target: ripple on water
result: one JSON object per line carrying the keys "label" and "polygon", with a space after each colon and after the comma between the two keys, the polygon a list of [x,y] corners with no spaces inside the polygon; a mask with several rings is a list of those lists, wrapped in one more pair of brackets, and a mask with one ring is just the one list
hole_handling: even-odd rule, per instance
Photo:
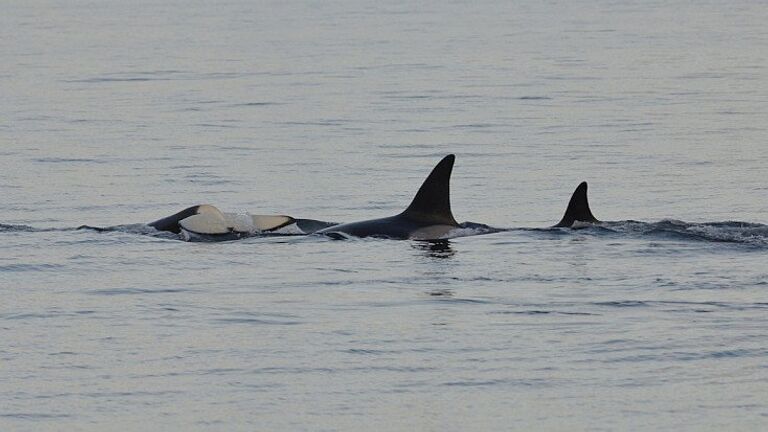
{"label": "ripple on water", "polygon": [[170,294],[194,291],[194,290],[186,288],[113,288],[109,289],[100,289],[87,292],[92,295],[116,296],[123,295],[132,295],[155,294]]}
{"label": "ripple on water", "polygon": [[40,264],[30,264],[20,263],[18,264],[12,264],[0,265],[0,273],[7,272],[54,272],[67,267],[61,264],[54,264],[50,263]]}
{"label": "ripple on water", "polygon": [[281,325],[286,326],[303,324],[298,321],[285,321],[264,319],[252,318],[218,318],[210,321],[217,323],[230,324],[259,325]]}
{"label": "ripple on water", "polygon": [[40,421],[45,421],[65,419],[73,418],[75,416],[68,414],[61,414],[39,413],[25,412],[23,413],[0,413],[0,418],[4,418],[21,420]]}

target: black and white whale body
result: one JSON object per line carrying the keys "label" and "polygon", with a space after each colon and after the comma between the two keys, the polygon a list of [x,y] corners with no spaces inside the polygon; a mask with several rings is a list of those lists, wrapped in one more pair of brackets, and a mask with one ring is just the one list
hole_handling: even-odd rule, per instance
{"label": "black and white whale body", "polygon": [[451,231],[459,227],[451,212],[449,194],[449,183],[455,159],[455,155],[448,155],[438,163],[424,182],[411,203],[406,210],[396,216],[337,225],[320,230],[316,233],[338,238],[346,236],[397,239],[433,240],[442,238]]}
{"label": "black and white whale body", "polygon": [[587,193],[588,187],[587,182],[581,182],[572,195],[565,213],[560,222],[553,227],[578,227],[582,224],[593,224],[601,222],[591,213],[587,197]]}
{"label": "black and white whale body", "polygon": [[[448,233],[457,228],[474,229],[483,234],[505,230],[471,222],[458,224],[452,214],[450,203],[449,182],[455,160],[455,155],[448,155],[437,164],[422,185],[408,208],[400,214],[384,218],[341,224],[311,219],[299,219],[284,215],[257,215],[226,213],[211,205],[206,204],[189,207],[177,213],[147,224],[157,230],[179,234],[188,240],[205,240],[212,241],[231,240],[259,234],[282,234],[287,235],[322,234],[337,238],[351,236],[399,239],[434,240],[445,238]],[[601,222],[592,214],[587,197],[588,184],[583,181],[572,194],[564,215],[554,228],[577,228]]]}
{"label": "black and white whale body", "polygon": [[310,234],[327,227],[335,225],[335,223],[308,219],[298,219],[283,215],[256,215],[225,213],[211,205],[204,204],[190,207],[172,215],[147,224],[159,231],[164,231],[182,235],[187,239],[196,238],[210,240],[224,240],[235,239],[258,233],[274,233],[284,228],[288,229],[293,225],[296,230],[288,230],[288,234]]}

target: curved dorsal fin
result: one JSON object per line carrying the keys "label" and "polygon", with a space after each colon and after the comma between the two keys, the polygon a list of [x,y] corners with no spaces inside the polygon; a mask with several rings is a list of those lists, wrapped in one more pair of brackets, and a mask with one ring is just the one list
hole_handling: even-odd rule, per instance
{"label": "curved dorsal fin", "polygon": [[566,211],[562,219],[555,227],[571,227],[576,221],[583,222],[593,223],[600,222],[593,215],[589,207],[587,196],[587,182],[582,182],[575,190],[571,198]]}
{"label": "curved dorsal fin", "polygon": [[435,167],[423,183],[410,205],[401,215],[417,221],[438,224],[443,224],[457,226],[458,224],[452,214],[450,206],[449,187],[450,178],[455,158],[454,154],[450,154],[442,159]]}

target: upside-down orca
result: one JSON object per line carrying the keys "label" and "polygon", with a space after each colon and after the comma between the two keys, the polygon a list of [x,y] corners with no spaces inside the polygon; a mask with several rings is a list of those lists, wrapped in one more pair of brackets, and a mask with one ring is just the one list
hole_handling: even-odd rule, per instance
{"label": "upside-down orca", "polygon": [[329,226],[336,225],[334,223],[308,219],[298,219],[283,215],[244,215],[222,212],[217,208],[211,205],[204,204],[190,207],[172,215],[147,224],[159,231],[165,231],[180,234],[189,239],[195,237],[217,240],[233,239],[256,233],[271,233],[295,224],[299,234],[310,234]]}
{"label": "upside-down orca", "polygon": [[413,200],[406,210],[396,216],[337,225],[319,230],[316,234],[324,234],[333,237],[353,236],[358,237],[370,237],[399,239],[435,240],[443,237],[452,230],[460,226],[453,217],[450,206],[449,193],[449,182],[454,162],[456,157],[452,154],[443,158],[435,167],[421,186]]}
{"label": "upside-down orca", "polygon": [[587,193],[588,187],[587,182],[581,182],[572,195],[565,213],[560,222],[553,227],[578,227],[580,223],[587,224],[593,224],[601,222],[591,213],[587,197]]}

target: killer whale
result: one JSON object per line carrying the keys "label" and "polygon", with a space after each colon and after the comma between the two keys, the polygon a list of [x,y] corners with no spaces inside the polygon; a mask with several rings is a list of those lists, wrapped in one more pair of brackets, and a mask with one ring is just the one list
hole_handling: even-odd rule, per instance
{"label": "killer whale", "polygon": [[[251,235],[275,233],[285,229],[285,234],[321,234],[336,238],[343,238],[349,236],[400,239],[434,240],[442,238],[453,229],[460,228],[480,229],[485,233],[505,230],[471,222],[457,223],[451,211],[449,187],[455,156],[451,154],[443,158],[432,170],[405,211],[395,216],[342,224],[311,219],[302,219],[284,215],[250,215],[226,213],[211,205],[205,204],[192,206],[172,215],[146,224],[157,230],[180,234],[187,240],[192,239],[215,241],[236,239]],[[602,222],[593,215],[588,202],[588,182],[581,182],[573,192],[563,217],[553,228],[578,228],[583,224],[594,224]]]}
{"label": "killer whale", "polygon": [[442,159],[433,169],[423,183],[410,204],[403,212],[395,216],[336,225],[319,230],[315,233],[337,238],[342,238],[348,236],[399,239],[434,240],[443,237],[452,230],[460,226],[456,221],[451,211],[449,192],[449,182],[455,160],[455,155],[451,154]]}
{"label": "killer whale", "polygon": [[575,225],[577,228],[580,223],[593,224],[601,222],[593,215],[589,206],[587,195],[588,185],[586,180],[578,185],[572,195],[566,210],[560,222],[553,226],[557,228],[564,227],[568,227],[573,228]]}
{"label": "killer whale", "polygon": [[225,213],[214,206],[207,204],[202,204],[189,207],[177,213],[146,224],[158,231],[164,231],[182,235],[186,239],[221,240],[235,239],[258,233],[272,233],[292,225],[297,229],[289,232],[295,234],[310,234],[326,227],[336,225],[336,223],[309,219],[302,219],[284,215],[257,215]]}
{"label": "killer whale", "polygon": [[[444,239],[448,233],[457,228],[474,231],[468,235],[485,234],[510,230],[471,222],[457,223],[451,211],[449,187],[455,156],[451,154],[443,158],[432,170],[419,189],[409,206],[401,214],[383,218],[341,224],[312,219],[295,218],[285,215],[258,215],[226,213],[209,204],[191,206],[171,215],[146,224],[157,231],[178,234],[185,240],[220,241],[238,239],[255,235],[298,235],[321,234],[334,238],[345,238],[349,236],[398,239],[435,240]],[[592,213],[587,199],[588,182],[583,182],[574,190],[562,219],[551,228],[579,228],[586,224],[602,223]],[[84,225],[77,229],[92,229],[98,231],[111,231],[116,227],[101,228]],[[456,233],[460,236],[467,235],[466,231]]]}

